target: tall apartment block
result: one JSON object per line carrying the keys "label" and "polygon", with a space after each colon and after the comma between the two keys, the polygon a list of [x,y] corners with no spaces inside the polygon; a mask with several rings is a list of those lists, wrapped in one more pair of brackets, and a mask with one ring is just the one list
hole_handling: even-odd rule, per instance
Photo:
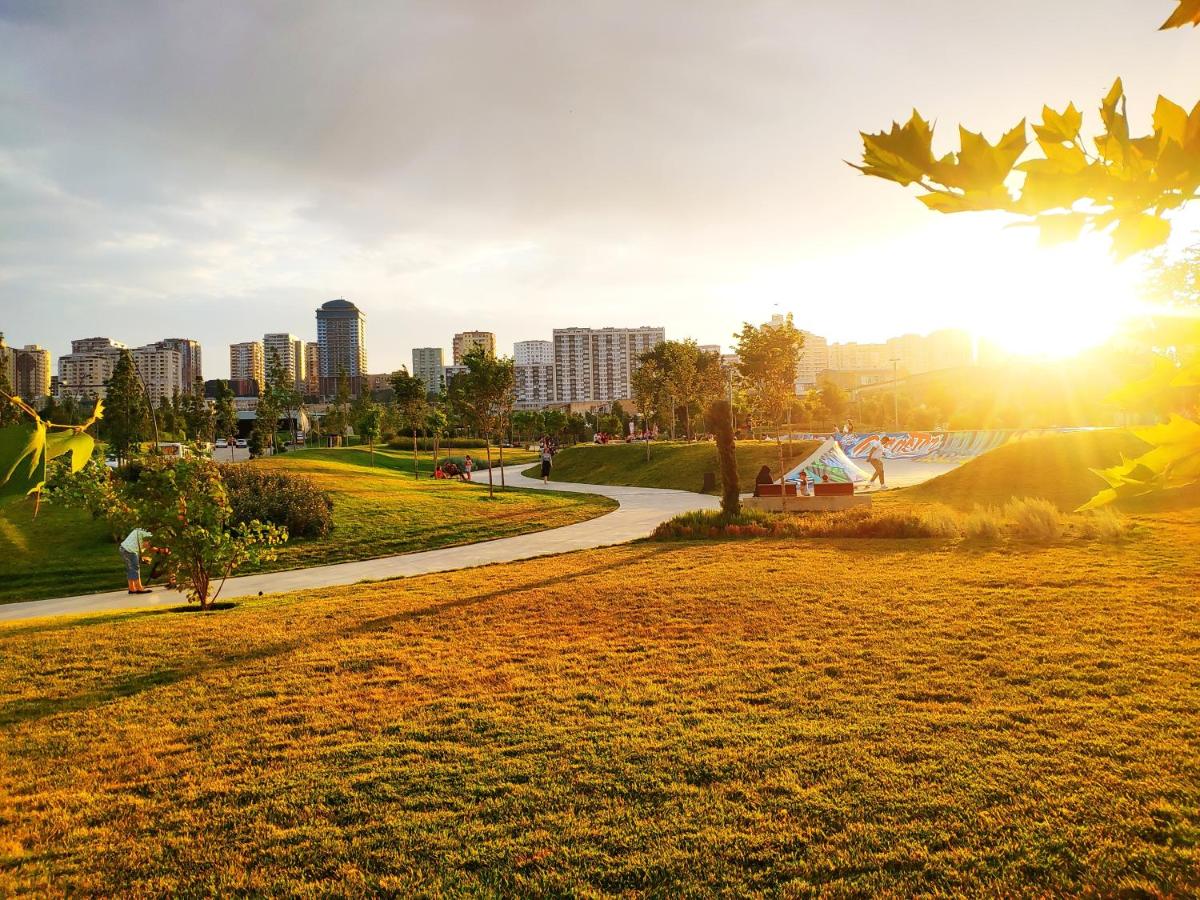
{"label": "tall apartment block", "polygon": [[452,357],[454,365],[462,365],[464,357],[471,349],[480,348],[489,356],[495,356],[495,336],[492,332],[475,331],[461,332],[454,335],[452,343]]}
{"label": "tall apartment block", "polygon": [[365,315],[352,303],[339,297],[322,305],[316,312],[318,342],[320,351],[321,393],[331,395],[336,392],[338,377],[344,373],[350,380],[351,392],[356,395],[366,386],[367,362],[365,335]]}
{"label": "tall apartment block", "polygon": [[304,393],[315,394],[319,393],[321,372],[320,361],[320,345],[316,342],[309,342],[304,345],[305,374]]}
{"label": "tall apartment block", "polygon": [[286,333],[272,333],[264,335],[262,343],[263,347],[264,367],[268,375],[274,358],[278,358],[280,364],[287,373],[291,383],[298,386],[304,383],[305,375],[304,343],[294,335]]}
{"label": "tall apartment block", "polygon": [[637,357],[666,340],[664,328],[643,326],[638,328],[568,328],[553,330],[553,352],[555,379],[555,400],[560,403],[581,402],[609,403],[615,400],[628,400],[632,397],[631,376],[637,370]]}
{"label": "tall apartment block", "polygon": [[555,368],[552,364],[514,364],[514,386],[515,408],[526,410],[541,409],[555,402]]}
{"label": "tall apartment block", "polygon": [[51,356],[50,351],[35,344],[31,344],[20,348],[13,348],[9,351],[13,356],[14,376],[11,383],[17,395],[37,404],[51,395]]}
{"label": "tall apartment block", "polygon": [[233,390],[239,396],[256,396],[265,384],[264,348],[260,341],[249,341],[230,345],[230,379]]}
{"label": "tall apartment block", "polygon": [[65,397],[88,398],[93,396],[104,397],[106,393],[106,383],[111,377],[121,350],[127,349],[125,344],[102,337],[72,340],[72,352],[59,358],[59,395]]}
{"label": "tall apartment block", "polygon": [[515,365],[554,365],[554,345],[552,341],[542,340],[527,340],[514,343],[513,359]]}
{"label": "tall apartment block", "polygon": [[424,348],[412,348],[412,374],[424,382],[427,393],[433,394],[440,393],[444,386],[445,374],[444,354],[442,347],[428,347]]}
{"label": "tall apartment block", "polygon": [[203,388],[196,387],[203,384],[202,357],[201,346],[198,341],[180,338],[167,338],[157,342],[157,345],[180,353],[183,371],[182,375],[185,392],[199,390],[202,394]]}
{"label": "tall apartment block", "polygon": [[175,394],[182,394],[186,386],[183,377],[183,361],[181,352],[157,343],[136,348],[131,351],[135,366],[149,396],[156,407],[164,401],[170,401]]}

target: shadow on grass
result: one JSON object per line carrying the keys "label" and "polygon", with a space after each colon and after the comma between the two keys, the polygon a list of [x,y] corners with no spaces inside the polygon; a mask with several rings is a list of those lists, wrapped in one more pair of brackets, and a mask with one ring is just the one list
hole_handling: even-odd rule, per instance
{"label": "shadow on grass", "polygon": [[[0,705],[0,728],[43,719],[60,714],[95,708],[113,700],[129,697],[151,689],[175,684],[188,678],[290,653],[317,642],[326,643],[336,637],[359,635],[387,629],[398,623],[423,619],[486,602],[512,593],[549,587],[609,571],[612,565],[602,564],[587,569],[575,570],[552,577],[364,620],[347,627],[315,632],[300,639],[275,643],[240,652],[233,652],[183,665],[161,668],[120,678],[106,686],[68,697],[23,699]],[[186,611],[188,607],[174,607],[115,616],[99,616],[65,625],[36,626],[9,633],[36,633],[57,631],[83,624],[103,624]],[[680,552],[680,548],[661,545],[645,545],[646,552],[629,562],[637,562]]]}

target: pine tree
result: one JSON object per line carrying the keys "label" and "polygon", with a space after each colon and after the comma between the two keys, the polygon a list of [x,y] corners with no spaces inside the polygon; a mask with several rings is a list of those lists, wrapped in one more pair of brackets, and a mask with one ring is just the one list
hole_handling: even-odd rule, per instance
{"label": "pine tree", "polygon": [[131,353],[127,350],[121,350],[113,374],[106,384],[105,413],[102,422],[109,448],[119,461],[127,460],[139,443],[147,438],[150,409]]}

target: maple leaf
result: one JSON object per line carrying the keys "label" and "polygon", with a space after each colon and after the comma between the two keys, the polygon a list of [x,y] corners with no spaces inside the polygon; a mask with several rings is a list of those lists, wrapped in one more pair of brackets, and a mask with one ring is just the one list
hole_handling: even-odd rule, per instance
{"label": "maple leaf", "polygon": [[1178,0],[1180,6],[1160,28],[1162,30],[1183,27],[1187,25],[1200,26],[1200,0]]}
{"label": "maple leaf", "polygon": [[1051,143],[1074,143],[1078,137],[1082,124],[1082,114],[1071,101],[1063,113],[1058,113],[1048,106],[1043,107],[1043,124],[1032,126],[1039,141]]}

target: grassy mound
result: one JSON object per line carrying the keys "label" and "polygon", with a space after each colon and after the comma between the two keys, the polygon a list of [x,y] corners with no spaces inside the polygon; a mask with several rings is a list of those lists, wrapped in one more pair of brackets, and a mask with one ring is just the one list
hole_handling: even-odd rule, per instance
{"label": "grassy mound", "polygon": [[962,510],[979,506],[1002,505],[1015,498],[1028,497],[1048,500],[1064,511],[1074,510],[1105,486],[1089,469],[1119,464],[1121,455],[1133,456],[1147,450],[1146,444],[1125,430],[1080,432],[1034,438],[1002,446],[978,457],[944,475],[903,491],[903,498],[940,502]]}
{"label": "grassy mound", "polygon": [[[674,489],[698,492],[702,489],[705,472],[713,472],[717,480],[716,494],[720,492],[721,478],[714,443],[664,443],[652,444],[648,462],[644,444],[582,445],[563,450],[556,456],[551,478],[556,481]],[[756,474],[763,465],[769,466],[775,478],[779,478],[779,449],[773,441],[739,441],[736,447],[739,479],[743,493],[752,491]],[[789,469],[819,445],[812,441],[794,441],[791,446],[791,456],[787,458],[788,444],[784,444],[785,466]],[[532,477],[539,477],[540,467],[535,466],[524,473]]]}
{"label": "grassy mound", "polygon": [[1200,700],[1199,516],[1186,523],[1154,523],[1158,539],[1132,548],[1068,544],[1031,552],[981,550],[965,563],[918,541],[646,543],[433,576],[251,600],[217,614],[171,615],[154,610],[0,628],[0,896],[47,893],[95,896],[297,895],[502,896],[1185,896],[1194,895],[1200,804],[1195,717]]}
{"label": "grassy mound", "polygon": [[[476,472],[474,484],[412,477],[412,454],[376,450],[373,468],[367,451],[354,448],[290,453],[247,464],[306,477],[333,498],[333,531],[325,537],[290,541],[273,564],[240,570],[242,574],[322,565],[476,542],[573,524],[611,511],[616,503],[606,498],[580,494],[514,490],[498,492],[494,503],[485,502],[487,472]],[[0,507],[0,559],[4,559],[4,578],[0,580],[0,603],[55,597],[122,588],[125,570],[105,527],[80,510],[45,505],[34,519],[29,502],[12,502]],[[431,454],[423,454],[418,461],[423,469],[432,469]]]}

